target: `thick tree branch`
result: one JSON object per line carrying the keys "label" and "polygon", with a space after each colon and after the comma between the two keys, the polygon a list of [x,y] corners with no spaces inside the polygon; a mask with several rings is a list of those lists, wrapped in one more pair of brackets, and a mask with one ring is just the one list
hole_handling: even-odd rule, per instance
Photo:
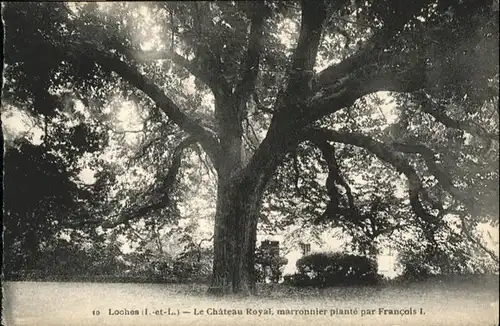
{"label": "thick tree branch", "polygon": [[[219,72],[215,73],[210,65],[203,65],[199,62],[217,62],[216,72],[220,70],[219,64],[218,60],[214,60],[214,56],[210,52],[204,42],[199,42],[197,37],[203,33],[198,29],[198,33],[188,30],[184,32],[185,40],[195,48],[197,48],[197,55],[195,59],[189,60],[175,52],[174,42],[175,38],[175,27],[173,23],[173,8],[168,11],[170,18],[170,22],[165,25],[170,28],[171,33],[170,37],[171,41],[170,49],[142,51],[137,48],[130,48],[123,45],[122,41],[118,40],[110,40],[99,45],[103,48],[109,47],[118,49],[118,52],[127,58],[133,61],[145,62],[155,60],[170,60],[175,64],[186,69],[190,73],[197,78],[211,89],[215,95],[219,95],[224,92],[228,93],[230,88],[226,81]],[[68,20],[68,25],[76,30],[80,30],[79,26]],[[91,51],[95,51],[93,48]],[[85,33],[80,34],[85,35]]]}
{"label": "thick tree branch", "polygon": [[314,68],[323,29],[323,24],[326,18],[326,6],[324,0],[317,1],[309,0],[303,0],[301,3],[302,10],[301,15],[301,23],[300,32],[297,45],[294,52],[292,64],[289,70],[288,75],[286,88],[278,93],[273,110],[275,113],[271,122],[270,130],[275,129],[281,129],[282,127],[296,131],[299,126],[283,126],[286,124],[294,123],[301,124],[300,120],[304,120],[305,107],[304,102],[310,93],[312,78],[314,74]]}
{"label": "thick tree branch", "polygon": [[181,165],[181,161],[184,150],[197,142],[197,140],[191,136],[184,139],[174,150],[172,154],[171,163],[167,174],[162,178],[162,182],[153,191],[148,202],[137,207],[130,208],[122,212],[113,220],[87,220],[83,222],[86,225],[95,225],[100,226],[103,228],[113,228],[121,224],[128,224],[135,219],[143,217],[147,214],[169,206],[171,202],[171,192],[175,186]]}
{"label": "thick tree branch", "polygon": [[209,87],[215,95],[220,95],[228,92],[230,88],[224,79],[221,74],[214,74],[212,69],[203,69],[199,63],[200,58],[189,60],[173,51],[167,50],[157,51],[156,49],[151,51],[137,51],[130,54],[130,56],[140,61],[163,60],[170,60],[175,64],[186,69],[191,74]]}
{"label": "thick tree branch", "polygon": [[259,65],[263,44],[263,38],[264,16],[265,12],[263,3],[256,2],[256,3],[252,5],[253,9],[251,21],[247,52],[242,63],[241,72],[241,78],[235,89],[234,94],[237,101],[238,110],[243,114],[245,110],[247,100],[254,90],[257,77],[259,70]]}
{"label": "thick tree branch", "polygon": [[170,120],[177,124],[180,128],[196,138],[215,162],[218,160],[218,143],[214,132],[198,123],[198,122],[186,115],[169,97],[165,95],[164,91],[135,68],[129,64],[124,62],[115,56],[108,54],[105,50],[90,42],[74,43],[67,43],[63,53],[70,61],[92,60],[107,70],[113,71],[126,81],[149,96],[162,111],[168,116]]}
{"label": "thick tree branch", "polygon": [[397,171],[404,174],[408,180],[410,204],[415,214],[428,224],[433,225],[439,224],[437,218],[428,212],[422,204],[419,198],[420,194],[424,191],[423,185],[419,177],[414,168],[409,165],[402,157],[394,153],[392,149],[384,144],[374,140],[370,137],[361,134],[345,132],[340,132],[321,129],[308,129],[304,135],[305,139],[315,142],[322,141],[332,141],[361,147],[367,150],[383,161],[388,163],[394,167]]}
{"label": "thick tree branch", "polygon": [[316,62],[316,58],[323,28],[323,23],[326,18],[326,8],[324,0],[319,1],[303,0],[301,3],[302,10],[301,21],[301,26],[297,46],[295,50],[292,65],[289,74],[288,86],[285,93],[287,97],[291,97],[295,98],[307,91],[309,87],[309,83],[314,73],[313,70]]}
{"label": "thick tree branch", "polygon": [[[410,92],[433,87],[440,83],[448,83],[446,72],[441,75],[436,72],[436,67],[441,67],[443,61],[450,60],[449,56],[458,53],[472,53],[479,52],[477,42],[469,42],[466,49],[461,43],[436,55],[436,45],[433,41],[433,32],[442,26],[425,26],[425,30],[415,31],[403,31],[402,27],[404,23],[416,16],[429,1],[416,4],[409,4],[409,9],[402,10],[405,16],[397,18],[395,25],[389,22],[381,29],[375,32],[372,38],[363,45],[357,53],[335,65],[330,66],[318,74],[313,81],[312,93],[306,102],[308,117],[302,123],[309,123],[352,104],[359,98],[368,94],[379,91]],[[485,24],[484,20],[477,19],[477,22],[468,26],[471,36]],[[452,69],[463,69],[463,75],[470,74],[465,67],[457,66]],[[488,68],[487,73],[494,75],[498,71]],[[447,125],[456,125],[452,121],[446,120]]]}
{"label": "thick tree branch", "polygon": [[[329,172],[327,180],[327,186],[334,187],[336,186],[332,182],[339,184],[346,190],[346,195],[348,199],[349,208],[353,212],[357,211],[354,203],[354,197],[352,193],[351,189],[349,185],[341,174],[335,155],[335,149],[333,145],[329,144],[327,140],[321,139],[314,139],[313,143],[320,149],[325,160],[327,164]],[[333,184],[328,185],[329,181]]]}
{"label": "thick tree branch", "polygon": [[420,109],[424,112],[430,115],[437,121],[449,128],[451,128],[465,131],[469,133],[483,138],[489,140],[494,140],[498,141],[499,137],[498,132],[489,132],[480,126],[470,123],[463,121],[457,120],[449,117],[446,113],[446,108],[442,105],[434,101],[429,97],[425,95],[417,96],[420,101]]}
{"label": "thick tree branch", "polygon": [[432,175],[434,175],[442,187],[452,195],[463,203],[469,210],[473,210],[473,202],[467,194],[455,187],[451,179],[447,174],[436,162],[436,153],[430,149],[422,145],[413,145],[397,143],[393,143],[388,145],[375,141],[369,137],[360,134],[342,133],[333,131],[315,130],[308,139],[314,139],[315,142],[328,140],[352,145],[364,148],[376,155],[380,159],[394,166],[398,172],[404,173],[409,181],[410,204],[417,215],[427,222],[435,219],[423,206],[418,198],[420,194],[432,204],[433,208],[439,209],[442,205],[431,200],[423,187],[421,182],[415,170],[400,157],[394,153],[396,151],[406,153],[418,153],[423,157]]}
{"label": "thick tree branch", "polygon": [[380,55],[385,48],[392,43],[394,38],[406,23],[431,1],[422,1],[417,3],[413,3],[406,8],[408,10],[400,10],[405,15],[392,20],[386,21],[382,27],[374,32],[370,39],[363,43],[359,50],[354,54],[338,63],[330,66],[321,71],[315,79],[315,88],[318,89],[331,85],[351,72],[356,70],[360,67],[364,66],[368,63],[372,63],[377,62]]}
{"label": "thick tree branch", "polygon": [[[170,59],[176,64],[183,67],[207,86],[208,86],[216,97],[231,94],[231,86],[224,77],[222,73],[223,68],[220,56],[220,50],[217,45],[212,46],[210,36],[205,27],[212,25],[210,11],[210,7],[207,2],[193,2],[193,26],[183,25],[182,28],[183,32],[181,32],[171,23],[165,25],[171,30],[172,37],[177,30],[176,36],[182,39],[194,51],[195,59],[188,60],[182,56],[177,54],[172,46],[170,50],[160,51],[153,51],[145,54],[144,58],[159,59]],[[174,39],[172,38],[172,44]]]}
{"label": "thick tree branch", "polygon": [[469,195],[455,187],[451,178],[438,164],[436,161],[438,155],[431,149],[421,144],[412,145],[410,144],[396,143],[396,142],[389,145],[393,150],[404,153],[417,153],[421,155],[425,162],[430,172],[444,189],[467,206],[469,210],[472,210],[473,202]]}
{"label": "thick tree branch", "polygon": [[[431,81],[427,80],[425,61],[418,58],[414,60],[403,62],[405,56],[399,56],[392,54],[384,54],[384,59],[373,63],[368,62],[361,64],[361,66],[345,75],[331,81],[329,85],[317,90],[305,100],[305,114],[301,123],[308,124],[317,120],[324,116],[335,112],[343,108],[353,105],[356,100],[366,95],[381,91],[406,92],[411,92],[431,85]],[[401,69],[401,65],[404,65],[405,69]]]}

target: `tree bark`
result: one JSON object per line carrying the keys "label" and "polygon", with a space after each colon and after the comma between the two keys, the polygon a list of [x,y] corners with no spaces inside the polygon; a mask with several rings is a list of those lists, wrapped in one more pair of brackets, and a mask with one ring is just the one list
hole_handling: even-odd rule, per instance
{"label": "tree bark", "polygon": [[[272,123],[265,138],[247,165],[235,172],[234,165],[234,157],[228,156],[219,161],[226,162],[219,169],[217,200],[214,233],[214,256],[213,279],[209,292],[213,294],[236,294],[247,295],[256,293],[255,257],[257,228],[263,195],[267,184],[289,150],[298,144],[301,128],[289,121],[283,119],[278,123]],[[283,138],[285,134],[290,136]]]}
{"label": "tree bark", "polygon": [[219,179],[219,186],[217,194],[217,200],[214,233],[214,255],[213,280],[209,292],[215,294],[240,294],[247,295],[255,293],[255,269],[254,271],[257,222],[262,194],[252,182],[243,181],[239,178],[228,179],[224,176]]}

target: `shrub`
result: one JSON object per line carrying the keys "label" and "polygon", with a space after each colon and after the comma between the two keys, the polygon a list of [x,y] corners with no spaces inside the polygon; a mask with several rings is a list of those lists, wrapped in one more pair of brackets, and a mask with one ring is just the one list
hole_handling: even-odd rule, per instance
{"label": "shrub", "polygon": [[403,269],[402,274],[397,277],[398,280],[405,281],[422,281],[430,278],[433,274],[430,267],[425,265],[424,263],[411,262],[407,262],[403,264]]}
{"label": "shrub", "polygon": [[484,275],[493,274],[498,271],[498,263],[485,252],[465,241],[460,237],[453,233],[443,233],[445,241],[439,242],[432,242],[422,238],[417,238],[406,241],[398,254],[397,261],[398,267],[403,271],[397,279],[404,282],[422,281],[430,279],[460,279],[468,275]]}
{"label": "shrub", "polygon": [[207,282],[210,278],[212,270],[210,263],[202,260],[200,261],[185,259],[175,259],[170,270],[170,277],[177,282],[183,283],[188,282]]}
{"label": "shrub", "polygon": [[295,276],[289,281],[298,285],[299,284],[308,283],[307,285],[317,286],[354,285],[361,285],[376,284],[381,280],[381,276],[377,274],[377,263],[373,260],[367,257],[355,255],[336,252],[337,253],[316,253],[305,256],[298,260],[296,264],[300,276]]}
{"label": "shrub", "polygon": [[306,274],[302,274],[296,273],[295,274],[287,275],[284,276],[284,282],[282,282],[286,285],[290,285],[300,287],[308,286],[311,285],[311,281],[310,277]]}
{"label": "shrub", "polygon": [[144,265],[141,271],[134,271],[133,274],[138,274],[147,277],[150,281],[160,283],[184,283],[188,282],[205,283],[209,281],[212,274],[211,251],[202,249],[204,250],[198,251],[188,250],[174,257],[166,256],[152,260]]}

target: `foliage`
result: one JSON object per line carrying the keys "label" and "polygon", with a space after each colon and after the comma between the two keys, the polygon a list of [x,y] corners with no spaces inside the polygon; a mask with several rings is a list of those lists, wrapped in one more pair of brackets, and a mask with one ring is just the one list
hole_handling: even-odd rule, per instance
{"label": "foliage", "polygon": [[172,283],[199,282],[206,283],[211,275],[212,269],[213,250],[210,246],[206,246],[209,239],[203,239],[200,241],[196,239],[197,232],[192,224],[182,227],[170,224],[157,228],[152,229],[149,234],[139,235],[146,230],[135,229],[135,236],[129,238],[135,240],[140,240],[135,246],[133,251],[124,255],[124,260],[130,264],[127,274],[131,278],[145,276],[149,281]]}
{"label": "foliage", "polygon": [[74,173],[68,171],[67,166],[62,158],[47,151],[46,147],[39,145],[35,145],[23,139],[10,146],[7,146],[4,158],[5,162],[4,171],[4,249],[5,265],[11,273],[17,273],[23,270],[32,270],[39,263],[38,256],[44,247],[49,246],[55,241],[62,225],[80,215],[86,215],[85,207],[81,203],[90,199],[92,195],[91,191],[74,181]]}
{"label": "foliage", "polygon": [[[351,238],[354,251],[374,257],[383,242],[414,249],[400,234],[410,233],[427,243],[435,243],[447,254],[461,252],[498,261],[498,257],[484,246],[476,231],[481,223],[498,223],[498,10],[493,1],[440,1],[406,2],[386,0],[382,1],[316,1],[100,3],[13,2],[2,5],[5,28],[5,64],[2,100],[10,110],[27,113],[42,136],[38,146],[32,140],[12,146],[6,153],[6,191],[7,223],[7,253],[17,261],[8,262],[17,269],[28,269],[37,251],[53,242],[64,247],[57,237],[73,232],[85,234],[90,242],[104,241],[98,233],[104,229],[139,245],[139,255],[161,262],[161,237],[167,224],[201,215],[216,225],[213,269],[223,288],[234,282],[225,276],[252,272],[257,228],[273,234],[291,227],[340,230]],[[205,273],[191,256],[175,264],[177,274]],[[84,186],[78,176],[85,169],[93,170],[95,180]],[[157,246],[158,256],[146,254],[146,246]],[[432,254],[419,256],[434,265]],[[53,185],[45,195],[39,185]],[[465,263],[467,255],[457,255],[459,263]],[[120,120],[127,114],[128,124]]]}
{"label": "foliage", "polygon": [[[5,271],[4,277],[9,280],[27,280],[31,281],[36,280],[61,281],[113,281],[123,279],[128,266],[124,260],[121,251],[116,247],[116,243],[112,244],[107,244],[94,240],[90,242],[86,240],[85,245],[73,237],[72,243],[65,239],[56,238],[37,252],[36,256],[30,257],[31,265],[18,268],[14,266],[7,265]],[[6,262],[12,261],[15,257],[7,256]]]}
{"label": "foliage", "polygon": [[284,275],[283,280],[283,284],[288,285],[299,287],[305,287],[310,285],[311,283],[311,278],[306,274],[297,273],[293,274],[290,274]]}
{"label": "foliage", "polygon": [[[189,255],[192,253],[184,252],[179,255],[173,257],[167,254],[160,257],[155,258],[142,255],[133,254],[134,258],[135,264],[141,264],[140,269],[130,269],[127,273],[127,278],[139,278],[142,276],[148,280],[153,282],[168,283],[207,283],[211,274],[211,252],[206,252],[202,253],[202,258],[198,261],[198,253],[195,255]],[[133,257],[129,253],[124,259],[128,260]]]}
{"label": "foliage", "polygon": [[445,237],[440,237],[442,241],[429,242],[424,239],[416,237],[417,238],[406,241],[398,254],[397,260],[397,264],[401,270],[398,279],[404,281],[414,281],[423,280],[438,276],[447,277],[466,275],[481,275],[498,273],[498,266],[491,261],[481,249],[476,247],[472,244],[464,242],[456,235],[449,234]]}
{"label": "foliage", "polygon": [[190,282],[203,282],[208,283],[212,274],[213,248],[197,248],[195,249],[189,249],[180,254],[176,259],[172,267],[172,275],[177,279],[183,282],[189,281]]}
{"label": "foliage", "polygon": [[377,272],[377,263],[369,258],[355,255],[337,252],[314,253],[303,257],[298,260],[296,264],[298,272],[285,280],[297,286],[317,286],[322,287],[340,285],[360,285],[375,284],[381,279]]}

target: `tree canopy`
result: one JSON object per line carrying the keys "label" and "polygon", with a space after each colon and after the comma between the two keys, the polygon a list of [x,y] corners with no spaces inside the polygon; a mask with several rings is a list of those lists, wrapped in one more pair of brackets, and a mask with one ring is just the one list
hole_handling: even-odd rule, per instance
{"label": "tree canopy", "polygon": [[[498,256],[484,245],[476,227],[481,223],[498,223],[498,4],[493,1],[305,1],[234,1],[75,3],[5,3],[2,7],[5,25],[3,106],[28,113],[42,132],[41,146],[26,142],[8,149],[6,156],[6,194],[48,204],[36,218],[18,208],[14,214],[32,230],[40,218],[48,228],[52,219],[71,229],[119,228],[124,234],[139,226],[148,232],[193,213],[193,198],[212,205],[208,211],[214,222],[214,290],[236,292],[252,289],[257,228],[272,233],[291,225],[339,228],[352,238],[353,248],[369,255],[377,254],[377,244],[384,237],[402,246],[409,245],[408,235],[429,248],[448,246],[449,252],[468,244],[474,255]],[[55,201],[22,191],[23,177],[30,183],[52,183]],[[93,182],[83,188],[69,181],[85,167],[93,171]],[[100,195],[77,209],[72,206],[81,188]],[[66,216],[69,209],[74,218],[57,219],[58,214]],[[14,165],[19,159],[35,166]],[[15,202],[6,196],[6,207]],[[8,185],[9,175],[17,185]],[[35,173],[17,175],[20,170]]]}

